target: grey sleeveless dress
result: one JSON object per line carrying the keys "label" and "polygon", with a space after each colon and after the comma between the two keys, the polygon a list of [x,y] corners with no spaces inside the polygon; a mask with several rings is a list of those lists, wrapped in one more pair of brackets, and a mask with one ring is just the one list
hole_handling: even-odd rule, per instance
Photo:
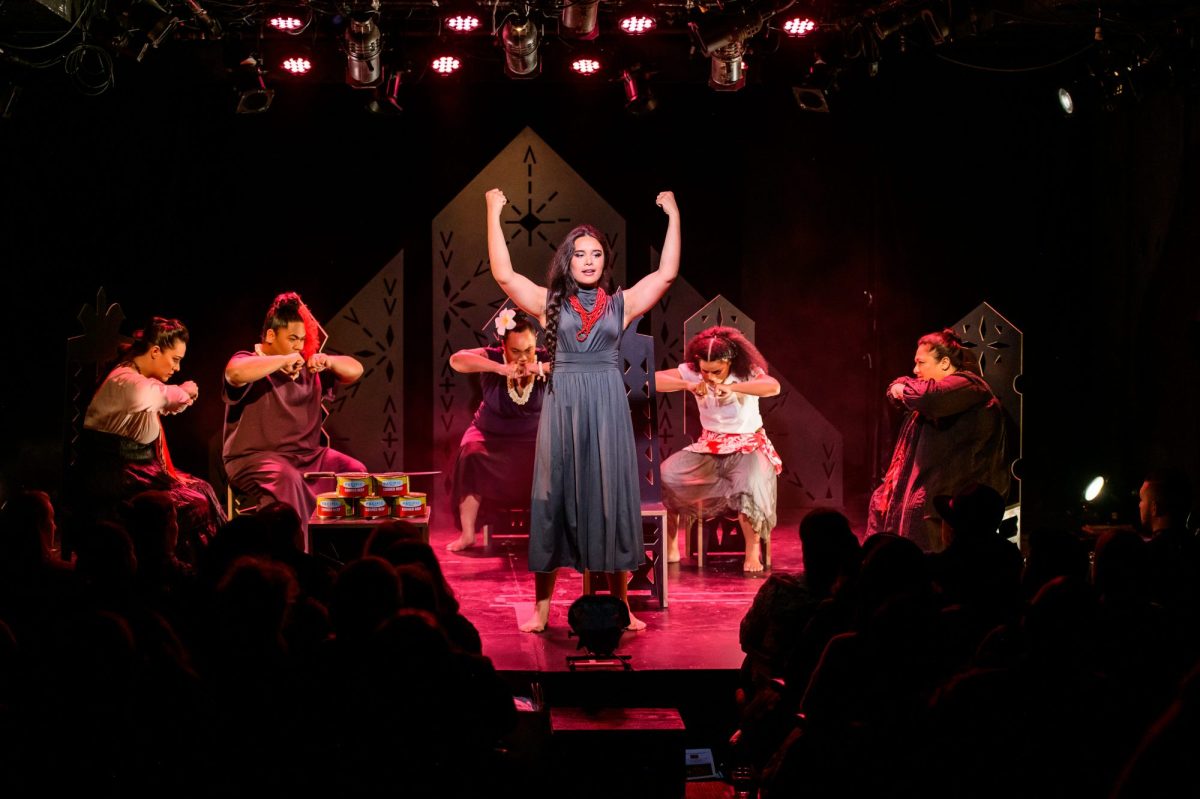
{"label": "grey sleeveless dress", "polygon": [[[585,341],[576,340],[583,320],[566,301],[560,311],[552,390],[545,394],[538,430],[531,510],[529,560],[531,572],[548,572],[560,567],[606,572],[636,569],[644,560],[644,551],[636,457],[630,410],[620,365],[619,344],[623,331],[624,299],[622,291],[616,291]],[[595,306],[595,289],[579,291],[579,299],[586,310]]]}

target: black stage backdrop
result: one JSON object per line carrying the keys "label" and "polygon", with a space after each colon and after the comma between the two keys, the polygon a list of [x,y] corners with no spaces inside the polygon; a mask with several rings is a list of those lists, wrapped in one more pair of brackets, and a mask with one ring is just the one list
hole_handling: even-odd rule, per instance
{"label": "black stage backdrop", "polygon": [[270,112],[234,116],[227,90],[168,70],[135,74],[98,99],[34,86],[0,127],[3,293],[8,358],[0,400],[6,450],[0,468],[10,484],[53,488],[59,483],[64,339],[77,332],[76,313],[103,286],[134,323],[154,313],[181,317],[193,332],[183,376],[201,384],[201,402],[171,427],[177,463],[205,475],[221,423],[220,370],[230,353],[253,342],[266,305],[279,290],[300,290],[321,319],[333,314],[398,250],[406,251],[406,463],[426,462],[431,443],[429,312],[432,216],[524,127],[530,126],[627,218],[630,278],[643,274],[664,227],[652,197],[664,187],[676,190],[684,218],[684,274],[706,297],[722,292],[757,320],[760,348],[845,435],[847,502],[861,504],[885,462],[898,419],[877,400],[890,378],[909,371],[916,337],[951,323],[985,299],[1025,332],[1025,501],[1039,523],[1071,505],[1086,473],[1107,472],[1134,484],[1149,465],[1177,464],[1199,473],[1197,252],[1200,212],[1195,93],[1163,87],[1109,114],[1065,120],[1057,110],[1049,77],[983,74],[940,61],[891,63],[881,76],[841,94],[831,115],[801,112],[786,87],[757,86],[723,95],[696,84],[659,87],[661,108],[643,119],[622,113],[618,88],[535,81],[426,82],[407,97],[404,115],[385,119],[362,112],[362,96],[336,85],[281,90]]}

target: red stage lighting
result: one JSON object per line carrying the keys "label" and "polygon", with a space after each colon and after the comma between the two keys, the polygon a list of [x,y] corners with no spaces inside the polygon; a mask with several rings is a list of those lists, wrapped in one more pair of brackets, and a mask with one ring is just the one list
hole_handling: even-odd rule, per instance
{"label": "red stage lighting", "polygon": [[305,26],[305,22],[298,18],[290,16],[276,16],[269,19],[269,24],[276,29],[285,32],[297,32]]}
{"label": "red stage lighting", "polygon": [[619,26],[624,33],[631,35],[639,35],[647,33],[653,30],[656,26],[656,18],[647,14],[635,13],[620,19]]}
{"label": "red stage lighting", "polygon": [[290,57],[282,60],[281,65],[284,70],[293,75],[304,75],[309,73],[312,69],[312,63],[308,58],[302,57]]}
{"label": "red stage lighting", "polygon": [[602,65],[598,60],[589,57],[585,57],[574,60],[572,64],[572,69],[577,73],[586,76],[592,75],[600,71]]}
{"label": "red stage lighting", "polygon": [[797,17],[786,20],[782,27],[786,34],[791,37],[803,37],[813,32],[816,28],[816,23],[813,19],[804,17]]}
{"label": "red stage lighting", "polygon": [[446,27],[453,32],[464,34],[470,33],[480,28],[482,24],[481,20],[477,15],[460,13],[446,18],[445,23]]}
{"label": "red stage lighting", "polygon": [[431,66],[434,72],[442,76],[449,76],[458,70],[461,66],[461,60],[454,56],[444,55],[436,58],[431,62]]}

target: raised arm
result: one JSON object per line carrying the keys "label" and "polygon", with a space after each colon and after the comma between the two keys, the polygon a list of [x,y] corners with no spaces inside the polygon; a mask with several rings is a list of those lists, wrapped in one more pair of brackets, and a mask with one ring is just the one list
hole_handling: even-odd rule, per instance
{"label": "raised arm", "polygon": [[892,382],[889,393],[907,408],[932,418],[941,418],[958,414],[991,399],[992,394],[986,386],[957,372],[937,381],[904,377]]}
{"label": "raised arm", "polygon": [[668,226],[662,249],[658,268],[624,292],[624,326],[628,326],[632,320],[650,310],[664,295],[679,272],[681,247],[680,216],[673,192],[665,191],[657,195],[656,202],[668,216]]}
{"label": "raised arm", "polygon": [[775,397],[781,392],[780,384],[776,379],[764,373],[760,373],[748,381],[723,384],[718,388],[726,389],[730,392],[761,397]]}
{"label": "raised arm", "polygon": [[500,189],[496,188],[486,192],[488,253],[492,275],[506,295],[524,311],[537,319],[544,328],[546,321],[544,317],[546,302],[547,290],[515,271],[512,265],[506,237],[501,222],[502,209],[508,200]]}
{"label": "raised arm", "polygon": [[678,368],[655,372],[655,385],[656,391],[662,393],[680,391],[695,391],[702,383],[689,381],[683,377]]}

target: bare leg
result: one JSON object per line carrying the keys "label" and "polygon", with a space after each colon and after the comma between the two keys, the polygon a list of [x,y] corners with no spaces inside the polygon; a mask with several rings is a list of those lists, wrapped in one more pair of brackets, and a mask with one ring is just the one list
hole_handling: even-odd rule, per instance
{"label": "bare leg", "polygon": [[745,541],[745,556],[743,570],[750,573],[760,573],[764,570],[761,558],[761,543],[757,533],[744,514],[739,514],[739,522]]}
{"label": "bare leg", "polygon": [[[610,590],[610,594],[625,603],[628,609],[628,599],[627,588],[630,575],[629,571],[619,571],[606,574]],[[630,609],[629,613],[630,623],[626,629],[630,631],[641,631],[646,629],[646,623],[636,618]]]}
{"label": "bare leg", "polygon": [[535,609],[533,615],[519,626],[521,632],[543,632],[548,624],[549,611],[557,574],[557,570],[549,572],[535,572]]}
{"label": "bare leg", "polygon": [[680,519],[677,514],[669,513],[667,517],[666,530],[666,558],[668,563],[676,563],[680,561],[679,537],[679,531],[678,527]]}
{"label": "bare leg", "polygon": [[459,507],[459,514],[462,531],[459,538],[447,546],[447,550],[453,552],[461,551],[474,545],[476,538],[476,531],[475,527],[480,506],[480,497],[476,495],[465,495],[461,501]]}

